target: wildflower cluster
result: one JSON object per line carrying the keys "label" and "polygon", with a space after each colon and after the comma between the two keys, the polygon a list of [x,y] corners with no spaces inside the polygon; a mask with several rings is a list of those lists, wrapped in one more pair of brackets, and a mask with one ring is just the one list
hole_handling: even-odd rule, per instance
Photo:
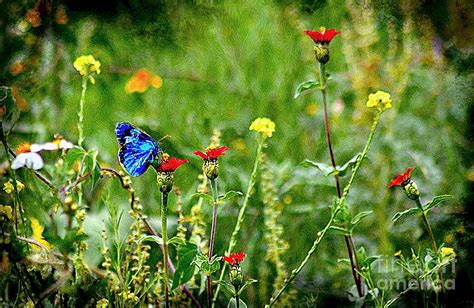
{"label": "wildflower cluster", "polygon": [[84,55],[79,57],[75,60],[73,64],[74,68],[78,71],[80,75],[85,76],[90,80],[92,84],[95,84],[95,80],[93,76],[92,77],[93,73],[97,75],[101,74],[101,63],[97,60],[91,55]]}
{"label": "wildflower cluster", "polygon": [[256,118],[251,124],[248,130],[252,130],[261,133],[261,134],[264,139],[268,138],[272,136],[273,132],[275,132],[275,123],[268,118]]}
{"label": "wildflower cluster", "polygon": [[392,108],[392,101],[389,93],[388,93],[381,91],[376,91],[378,92],[369,95],[369,98],[367,102],[367,107],[370,109],[375,109],[379,111],[379,112],[383,112],[384,110]]}

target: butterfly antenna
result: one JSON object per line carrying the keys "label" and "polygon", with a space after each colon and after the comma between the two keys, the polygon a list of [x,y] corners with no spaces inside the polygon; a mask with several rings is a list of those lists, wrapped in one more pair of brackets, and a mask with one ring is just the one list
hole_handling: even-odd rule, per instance
{"label": "butterfly antenna", "polygon": [[162,142],[164,140],[168,138],[171,138],[171,135],[168,135],[168,134],[162,137],[162,138],[158,140],[158,142]]}

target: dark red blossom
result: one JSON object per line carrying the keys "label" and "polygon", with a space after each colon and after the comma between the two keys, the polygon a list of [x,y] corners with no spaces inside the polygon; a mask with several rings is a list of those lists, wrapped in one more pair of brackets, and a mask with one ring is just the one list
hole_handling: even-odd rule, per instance
{"label": "dark red blossom", "polygon": [[320,28],[321,31],[319,31],[305,30],[304,33],[308,36],[316,43],[328,43],[337,35],[341,33],[342,32],[336,32],[336,30],[335,29],[331,29],[327,30],[323,27]]}
{"label": "dark red blossom", "polygon": [[205,153],[201,152],[203,151],[197,151],[193,153],[198,156],[199,156],[204,160],[214,160],[218,158],[219,156],[223,156],[225,151],[227,151],[229,148],[226,146],[222,146],[218,148],[211,146],[207,148]]}
{"label": "dark red blossom", "polygon": [[189,162],[188,161],[187,159],[180,159],[172,157],[166,157],[164,154],[161,163],[156,169],[157,172],[173,172],[179,167],[185,163]]}
{"label": "dark red blossom", "polygon": [[400,174],[395,177],[389,184],[388,187],[399,186],[401,186],[410,179],[411,172],[416,168],[414,167],[408,167],[403,174]]}
{"label": "dark red blossom", "polygon": [[232,253],[227,256],[225,256],[224,255],[223,260],[230,264],[231,266],[238,265],[243,261],[246,255],[244,252],[239,252],[241,253]]}

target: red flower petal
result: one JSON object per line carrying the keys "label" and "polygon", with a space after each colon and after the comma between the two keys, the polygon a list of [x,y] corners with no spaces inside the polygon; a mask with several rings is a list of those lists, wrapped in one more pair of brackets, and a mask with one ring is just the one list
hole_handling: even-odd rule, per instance
{"label": "red flower petal", "polygon": [[342,32],[338,32],[334,29],[330,29],[322,32],[309,30],[305,30],[304,33],[308,36],[316,43],[328,43],[337,35],[341,33]]}
{"label": "red flower petal", "polygon": [[329,42],[337,35],[341,33],[336,31],[335,29],[328,29],[330,30],[326,30],[323,35],[324,37],[324,41]]}
{"label": "red flower petal", "polygon": [[224,256],[223,259],[225,261],[231,265],[233,265],[240,264],[244,259],[246,255],[242,252],[240,253],[232,253],[227,256]]}
{"label": "red flower petal", "polygon": [[215,159],[220,156],[223,156],[225,151],[229,150],[230,149],[226,146],[222,146],[218,148],[213,148],[206,151],[206,155],[207,155],[209,159]]}
{"label": "red flower petal", "polygon": [[406,181],[409,179],[410,179],[411,173],[415,168],[416,167],[408,167],[403,174],[400,174],[395,177],[389,184],[388,187],[399,186],[400,186]]}
{"label": "red flower petal", "polygon": [[208,159],[206,155],[207,154],[202,153],[204,152],[199,151],[195,151],[194,154],[195,155],[199,156],[203,159],[206,160]]}
{"label": "red flower petal", "polygon": [[219,156],[223,156],[225,151],[227,151],[229,148],[226,146],[222,146],[218,148],[216,148],[212,147],[207,149],[206,152],[206,153],[199,151],[194,152],[194,154],[201,157],[202,159],[207,160],[214,160],[218,158]]}
{"label": "red flower petal", "polygon": [[188,161],[187,159],[181,160],[183,159],[179,159],[172,157],[162,162],[161,162],[160,166],[157,169],[158,172],[173,172],[179,167],[185,163],[189,162]]}

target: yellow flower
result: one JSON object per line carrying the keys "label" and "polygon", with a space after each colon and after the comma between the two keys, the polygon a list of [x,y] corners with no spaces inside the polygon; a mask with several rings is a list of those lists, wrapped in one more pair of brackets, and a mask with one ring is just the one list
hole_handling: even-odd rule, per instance
{"label": "yellow flower", "polygon": [[[41,226],[38,220],[34,218],[31,218],[31,226],[33,233],[33,237],[38,243],[42,244],[45,248],[50,249],[51,247],[50,243],[45,240],[42,235],[44,228],[45,227]],[[37,245],[32,245],[33,249],[37,250],[41,250],[41,248],[36,246]]]}
{"label": "yellow flower", "polygon": [[266,138],[271,137],[273,132],[275,132],[275,123],[271,120],[268,118],[256,118],[251,124],[249,128],[249,130],[253,130],[258,132],[261,133],[264,138]]}
{"label": "yellow flower", "polygon": [[1,221],[5,218],[1,216],[5,216],[8,220],[11,220],[13,216],[12,213],[12,207],[8,205],[0,205],[0,221]]}
{"label": "yellow flower", "polygon": [[76,59],[73,64],[76,70],[82,75],[88,76],[90,80],[94,85],[95,81],[95,80],[90,74],[95,72],[98,76],[101,72],[100,68],[101,64],[99,61],[95,60],[93,56],[92,55],[88,55],[86,56],[81,56]]}
{"label": "yellow flower", "polygon": [[390,94],[382,91],[378,91],[375,93],[370,94],[367,103],[367,107],[372,109],[375,108],[379,111],[381,112],[385,110],[386,109],[392,108],[392,101],[390,97]]}
{"label": "yellow flower", "polygon": [[[14,188],[12,180],[7,181],[9,182],[4,183],[4,185],[3,189],[7,194],[11,194],[14,192]],[[18,192],[21,192],[25,187],[25,185],[19,181],[17,179],[16,183],[16,187]]]}
{"label": "yellow flower", "polygon": [[441,250],[441,254],[443,258],[447,256],[450,256],[455,257],[456,255],[453,248],[446,247],[442,247]]}

